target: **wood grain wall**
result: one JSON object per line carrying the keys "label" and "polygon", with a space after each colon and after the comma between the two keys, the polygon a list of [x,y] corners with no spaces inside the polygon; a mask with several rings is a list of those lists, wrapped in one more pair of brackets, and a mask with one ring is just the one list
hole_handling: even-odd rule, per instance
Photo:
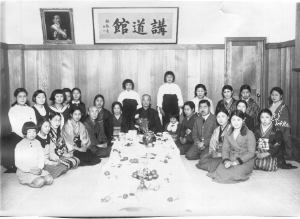
{"label": "wood grain wall", "polygon": [[194,88],[197,83],[203,83],[207,85],[208,89],[208,95],[216,103],[221,97],[220,88],[224,82],[224,49],[214,48],[195,49],[175,48],[171,48],[164,50],[157,47],[153,49],[133,49],[135,47],[123,49],[100,49],[94,50],[90,49],[70,50],[33,50],[13,49],[8,51],[9,61],[9,71],[10,77],[14,79],[10,81],[10,97],[13,102],[13,90],[18,87],[23,86],[27,88],[30,96],[36,89],[40,88],[46,91],[49,97],[52,90],[56,88],[70,87],[68,88],[79,87],[82,91],[82,98],[87,106],[92,104],[93,98],[97,93],[103,94],[106,99],[106,107],[110,110],[111,103],[118,98],[119,93],[122,91],[122,81],[127,78],[131,78],[135,83],[135,90],[141,95],[147,93],[152,96],[152,104],[156,107],[156,95],[159,87],[163,82],[163,76],[166,71],[170,70],[174,72],[176,76],[176,81],[182,89],[184,100],[190,100],[193,96]]}
{"label": "wood grain wall", "polygon": [[[9,80],[6,75],[4,86],[9,89],[10,103],[14,100],[13,91],[18,87],[26,87],[29,92],[30,100],[34,91],[39,88],[45,90],[49,96],[52,89],[67,87],[72,88],[76,86],[82,88],[83,100],[87,106],[92,104],[93,98],[98,92],[106,97],[106,108],[110,109],[111,104],[122,90],[121,84],[124,79],[129,78],[134,80],[137,92],[141,95],[148,92],[152,97],[152,105],[156,107],[156,95],[159,87],[163,82],[163,74],[168,70],[174,71],[176,75],[176,81],[182,89],[184,100],[193,98],[194,86],[199,83],[205,84],[208,89],[208,95],[216,105],[221,96],[221,88],[225,81],[224,45],[147,45],[96,45],[86,46],[82,45],[68,46],[61,46],[35,45],[30,46],[8,45],[8,66]],[[292,129],[294,138],[300,137],[300,73],[293,71],[295,47],[293,41],[287,43],[267,44],[265,52],[265,67],[266,81],[262,82],[264,86],[264,95],[268,96],[269,90],[274,86],[281,86],[285,93],[285,100],[290,109],[292,117]],[[2,113],[7,115],[7,106]]]}
{"label": "wood grain wall", "polygon": [[[270,44],[267,50],[267,67],[267,89],[268,93],[273,87],[278,86],[282,88],[284,92],[284,100],[290,109],[292,130],[292,136],[297,139],[298,143],[300,143],[300,72],[293,71],[295,64],[295,46],[294,41],[289,41],[291,42],[284,43],[280,46]],[[265,94],[269,96],[269,93]]]}

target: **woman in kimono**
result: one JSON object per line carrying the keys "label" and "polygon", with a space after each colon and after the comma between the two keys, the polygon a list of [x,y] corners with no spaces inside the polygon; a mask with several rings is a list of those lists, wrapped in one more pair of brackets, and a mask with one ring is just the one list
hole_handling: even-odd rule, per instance
{"label": "woman in kimono", "polygon": [[179,127],[179,138],[177,142],[176,143],[180,151],[180,154],[183,155],[188,151],[193,144],[194,143],[192,137],[192,132],[195,120],[196,120],[197,116],[197,115],[195,112],[195,104],[191,101],[187,101],[186,103],[185,101],[183,108],[184,114],[184,118],[182,122]]}
{"label": "woman in kimono", "polygon": [[252,131],[248,129],[244,122],[245,114],[241,111],[237,110],[232,113],[231,118],[231,127],[227,135],[225,135],[223,144],[222,149],[222,162],[218,166],[214,172],[208,173],[209,178],[210,177],[215,181],[221,183],[236,183],[248,180],[250,175],[253,172],[256,143],[255,137]]}
{"label": "woman in kimono", "polygon": [[113,135],[114,137],[118,137],[121,131],[122,132],[124,133],[128,131],[128,125],[126,119],[122,114],[122,104],[119,102],[116,101],[112,103],[112,110],[113,114],[112,117],[113,131]]}
{"label": "woman in kimono", "polygon": [[196,165],[197,168],[205,170],[209,172],[212,172],[216,170],[217,166],[221,163],[222,159],[222,148],[224,140],[224,136],[227,134],[231,127],[230,124],[228,111],[226,109],[222,108],[221,107],[220,111],[216,112],[216,116],[217,122],[219,126],[215,129],[212,135],[209,146],[209,151],[208,155],[199,160],[199,161]]}
{"label": "woman in kimono", "polygon": [[247,114],[247,112],[248,106],[246,101],[242,100],[238,100],[236,106],[238,111],[239,110],[246,114],[245,121],[245,123],[249,130],[254,131],[254,118]]}
{"label": "woman in kimono", "polygon": [[98,107],[97,108],[99,113],[98,114],[97,121],[100,127],[101,133],[99,133],[98,139],[101,141],[107,141],[108,146],[112,145],[111,144],[111,141],[113,137],[113,131],[112,116],[111,112],[104,107],[105,105],[105,100],[103,95],[99,94],[97,94],[94,98],[94,102],[93,100],[94,106]]}
{"label": "woman in kimono", "polygon": [[251,88],[249,85],[245,84],[240,87],[240,99],[246,101],[247,105],[246,113],[251,117],[253,118],[254,123],[254,127],[255,127],[259,124],[258,121],[258,114],[260,110],[260,108],[259,106],[251,96]]}
{"label": "woman in kimono", "polygon": [[32,98],[33,103],[35,103],[33,107],[32,108],[34,109],[36,117],[37,125],[38,126],[40,126],[42,121],[50,119],[49,118],[50,110],[46,101],[47,99],[46,93],[42,90],[36,90],[33,95]]}
{"label": "woman in kimono", "polygon": [[214,107],[213,103],[211,99],[207,97],[207,89],[205,85],[201,84],[198,84],[195,86],[194,97],[192,100],[195,105],[195,112],[198,114],[199,103],[200,101],[205,99],[209,101],[210,103],[210,111],[213,115],[215,113],[214,111]]}
{"label": "woman in kimono", "polygon": [[84,102],[82,102],[81,91],[79,88],[73,88],[71,94],[72,92],[72,99],[70,105],[70,107],[78,107],[80,108],[82,113],[82,117],[81,121],[85,121],[84,120],[86,116],[86,107]]}
{"label": "woman in kimono", "polygon": [[296,155],[296,151],[294,147],[292,146],[291,135],[291,131],[290,114],[289,110],[286,104],[284,103],[283,98],[283,90],[279,87],[275,87],[271,89],[270,94],[271,104],[269,108],[272,113],[272,120],[275,127],[279,128],[283,135],[284,144],[285,150],[285,154],[287,159],[294,159]]}
{"label": "woman in kimono", "polygon": [[65,124],[62,130],[62,135],[65,141],[67,146],[68,152],[72,154],[80,160],[80,166],[94,165],[100,163],[101,159],[91,152],[89,148],[91,142],[86,128],[82,122],[80,122],[80,121],[82,114],[81,109],[78,107],[74,106],[73,108],[72,106],[70,113],[70,117]]}
{"label": "woman in kimono", "polygon": [[224,85],[222,89],[222,93],[223,99],[218,102],[216,107],[216,111],[220,111],[220,108],[224,108],[228,111],[229,115],[234,111],[236,110],[236,105],[237,99],[236,101],[233,97],[233,87],[230,85]]}
{"label": "woman in kimono", "polygon": [[69,110],[68,105],[64,105],[64,103],[66,99],[65,93],[61,89],[57,89],[52,92],[50,97],[50,101],[52,101],[52,105],[50,106],[50,110],[52,113],[55,112],[60,114],[61,116],[61,128],[62,128],[64,124],[67,120],[69,116]]}
{"label": "woman in kimono", "polygon": [[72,153],[68,151],[68,149],[64,139],[63,138],[61,132],[61,119],[62,117],[60,113],[53,112],[55,113],[50,113],[49,117],[50,125],[50,130],[49,134],[50,140],[49,148],[47,153],[50,155],[46,158],[50,161],[51,161],[63,164],[63,165],[67,166],[67,169],[70,169],[77,168],[80,162],[80,160],[76,157],[74,157]]}
{"label": "woman in kimono", "polygon": [[267,171],[275,171],[279,168],[285,169],[298,168],[290,164],[287,164],[284,158],[283,137],[281,131],[272,124],[272,112],[268,109],[263,109],[259,114],[260,122],[260,126],[258,126],[254,133],[256,138],[257,144],[257,157],[255,160],[255,169]]}
{"label": "woman in kimono", "polygon": [[180,109],[183,105],[183,101],[182,94],[180,87],[176,84],[174,83],[175,81],[175,76],[173,72],[171,71],[167,71],[164,76],[164,84],[160,86],[157,96],[157,105],[160,113],[162,117],[163,127],[167,126],[166,125],[170,120],[170,115],[180,115]]}
{"label": "woman in kimono", "polygon": [[134,90],[134,84],[132,80],[131,79],[127,79],[123,81],[122,86],[123,90],[120,94],[118,98],[118,102],[119,102],[122,104],[123,108],[123,116],[126,120],[128,122],[128,126],[131,127],[135,126],[134,125],[134,114],[136,110],[142,107],[139,94],[135,91]]}

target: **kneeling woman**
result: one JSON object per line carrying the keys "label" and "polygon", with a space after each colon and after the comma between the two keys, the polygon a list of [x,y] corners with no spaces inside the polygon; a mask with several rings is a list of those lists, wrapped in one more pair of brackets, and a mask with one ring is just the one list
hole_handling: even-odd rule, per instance
{"label": "kneeling woman", "polygon": [[268,109],[263,109],[259,114],[260,121],[260,125],[255,131],[255,135],[257,142],[257,157],[255,160],[255,169],[263,170],[268,171],[275,171],[279,168],[285,169],[298,168],[290,164],[287,164],[284,158],[284,153],[283,136],[281,131],[272,124],[272,112]]}
{"label": "kneeling woman", "polygon": [[81,109],[78,107],[72,107],[70,113],[70,117],[66,123],[65,124],[62,130],[62,135],[66,143],[69,153],[73,154],[76,157],[80,160],[80,165],[83,166],[90,165],[94,165],[100,163],[101,159],[91,152],[88,148],[89,147],[91,142],[90,141],[88,133],[86,128],[83,123],[80,122],[81,116],[82,116]]}
{"label": "kneeling woman", "polygon": [[244,123],[245,115],[242,111],[237,110],[232,113],[231,120],[231,126],[232,126],[227,135],[225,135],[224,140],[222,151],[222,161],[215,170],[207,175],[215,181],[221,183],[235,183],[248,180],[251,173],[252,173],[254,165],[255,150],[256,144],[255,137],[252,131],[249,130]]}
{"label": "kneeling woman", "polygon": [[222,159],[222,148],[224,140],[224,136],[227,134],[231,127],[230,124],[229,119],[229,115],[228,111],[224,108],[222,108],[217,112],[216,116],[217,120],[219,126],[215,129],[212,135],[209,146],[209,154],[201,159],[200,159],[198,164],[195,164],[197,168],[205,170],[209,172],[215,171],[218,165],[221,163]]}

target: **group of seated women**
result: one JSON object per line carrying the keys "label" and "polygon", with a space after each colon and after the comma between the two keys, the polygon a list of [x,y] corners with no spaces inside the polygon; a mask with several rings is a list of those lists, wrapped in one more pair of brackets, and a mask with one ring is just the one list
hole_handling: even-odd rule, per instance
{"label": "group of seated women", "polygon": [[93,105],[87,108],[81,99],[81,91],[78,87],[71,90],[67,88],[54,90],[49,98],[51,105],[47,105],[47,94],[42,90],[38,90],[33,93],[32,98],[33,105],[29,106],[26,88],[17,88],[14,93],[16,99],[9,111],[8,115],[12,131],[9,135],[4,137],[2,151],[2,165],[7,168],[7,172],[16,172],[20,183],[34,187],[39,187],[52,183],[54,179],[79,166],[94,165],[101,162],[101,158],[109,156],[113,140],[122,132],[135,129],[142,133],[150,131],[156,133],[165,131],[169,132],[178,147],[180,154],[185,156],[188,160],[199,160],[196,165],[200,169],[208,171],[208,176],[217,182],[226,183],[233,183],[247,180],[253,169],[269,171],[275,171],[279,168],[288,169],[297,168],[290,164],[286,163],[285,159],[294,159],[297,152],[296,148],[292,146],[288,106],[283,101],[283,92],[281,88],[277,87],[272,88],[270,92],[271,103],[269,108],[260,110],[259,106],[251,97],[251,89],[249,85],[242,85],[240,89],[240,100],[233,99],[233,86],[225,85],[222,89],[222,98],[215,107],[211,99],[207,97],[207,90],[205,85],[201,84],[196,85],[193,99],[184,103],[180,87],[175,82],[175,76],[173,72],[167,71],[164,76],[164,84],[160,86],[157,96],[157,110],[151,107],[151,96],[147,94],[140,96],[134,89],[133,80],[127,79],[122,83],[123,90],[116,101],[112,103],[111,112],[105,108],[105,98],[99,93],[94,98]]}

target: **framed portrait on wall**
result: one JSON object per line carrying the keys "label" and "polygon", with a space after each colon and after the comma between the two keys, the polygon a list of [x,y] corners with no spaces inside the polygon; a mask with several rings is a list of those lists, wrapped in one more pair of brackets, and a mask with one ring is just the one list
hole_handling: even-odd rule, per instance
{"label": "framed portrait on wall", "polygon": [[164,43],[173,44],[177,43],[178,21],[178,15],[179,7],[140,7],[106,8],[92,8],[93,25],[94,35],[94,44],[111,43]]}
{"label": "framed portrait on wall", "polygon": [[73,15],[73,10],[70,8],[55,8],[49,9],[45,8],[41,8],[40,10],[42,25],[43,34],[43,38],[44,44],[74,44],[75,42],[74,34]]}

